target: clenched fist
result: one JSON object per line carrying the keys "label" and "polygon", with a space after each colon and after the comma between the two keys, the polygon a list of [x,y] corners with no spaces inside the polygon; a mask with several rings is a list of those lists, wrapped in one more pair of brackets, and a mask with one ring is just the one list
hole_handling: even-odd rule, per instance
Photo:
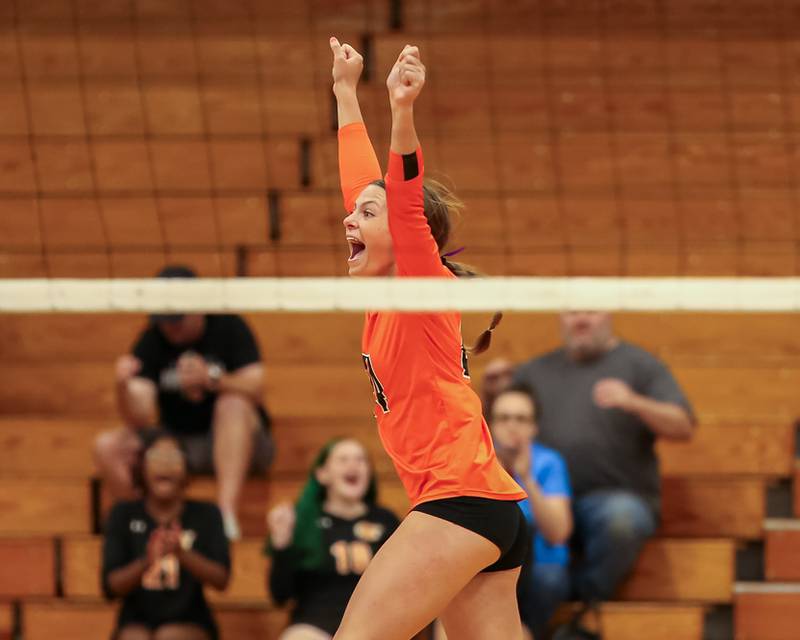
{"label": "clenched fist", "polygon": [[421,91],[425,83],[426,73],[425,67],[421,61],[418,46],[406,45],[391,70],[387,79],[387,87],[392,107],[407,107],[412,105]]}
{"label": "clenched fist", "polygon": [[274,548],[280,550],[285,549],[291,544],[295,527],[296,517],[294,506],[288,503],[283,503],[270,510],[267,515],[267,525],[271,542]]}
{"label": "clenched fist", "polygon": [[330,45],[333,56],[333,67],[332,72],[334,84],[334,91],[341,87],[349,89],[355,90],[363,70],[363,58],[361,54],[349,44],[340,44],[337,38],[333,37],[330,40]]}

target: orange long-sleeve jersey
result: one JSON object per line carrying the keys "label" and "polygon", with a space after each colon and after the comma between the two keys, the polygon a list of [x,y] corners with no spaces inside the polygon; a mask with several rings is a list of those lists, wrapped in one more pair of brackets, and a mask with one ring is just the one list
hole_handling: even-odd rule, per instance
{"label": "orange long-sleeve jersey", "polygon": [[[487,424],[483,418],[480,399],[470,386],[467,357],[461,337],[461,317],[459,313],[418,313],[368,312],[362,339],[362,358],[373,387],[376,402],[375,413],[383,446],[392,459],[413,507],[426,501],[459,496],[472,496],[503,500],[525,499],[526,494],[505,471],[497,459]],[[423,157],[419,148],[415,157],[390,154],[386,183],[387,204],[397,276],[456,277],[443,265],[423,210]],[[365,186],[381,177],[380,167],[362,122],[342,127],[339,133],[339,156],[342,190],[347,212],[354,209],[356,199]]]}

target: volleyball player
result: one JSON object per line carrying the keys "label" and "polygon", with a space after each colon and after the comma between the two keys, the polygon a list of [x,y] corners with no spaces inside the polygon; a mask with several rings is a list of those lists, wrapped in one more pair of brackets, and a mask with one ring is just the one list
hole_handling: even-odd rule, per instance
{"label": "volleyball player", "polygon": [[[411,511],[373,559],[355,590],[335,637],[339,640],[407,640],[438,616],[450,637],[460,640],[499,638],[517,640],[523,636],[514,590],[528,543],[524,518],[516,502],[527,495],[499,465],[478,397],[469,385],[467,355],[462,343],[459,313],[417,313],[369,312],[366,319],[362,342],[362,360],[372,383],[380,435],[410,498]],[[441,257],[449,236],[450,214],[457,201],[442,186],[425,184],[423,159],[414,125],[413,106],[426,78],[417,47],[405,46],[387,78],[392,118],[391,144],[388,171],[384,182],[362,119],[356,93],[363,60],[353,48],[332,38],[334,92],[338,103],[341,183],[347,212],[344,224],[350,249],[349,272],[351,276],[420,276],[452,278],[470,271]],[[478,342],[485,349],[491,337],[486,331]]]}

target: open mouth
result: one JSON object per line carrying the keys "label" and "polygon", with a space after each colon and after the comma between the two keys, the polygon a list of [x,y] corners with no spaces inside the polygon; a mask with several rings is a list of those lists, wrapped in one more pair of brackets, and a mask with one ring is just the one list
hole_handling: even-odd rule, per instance
{"label": "open mouth", "polygon": [[354,486],[358,485],[360,481],[360,476],[357,474],[349,474],[344,476],[344,480],[347,485]]}
{"label": "open mouth", "polygon": [[353,262],[359,258],[366,248],[364,244],[359,241],[352,238],[347,238],[348,243],[350,248],[350,254],[347,262]]}

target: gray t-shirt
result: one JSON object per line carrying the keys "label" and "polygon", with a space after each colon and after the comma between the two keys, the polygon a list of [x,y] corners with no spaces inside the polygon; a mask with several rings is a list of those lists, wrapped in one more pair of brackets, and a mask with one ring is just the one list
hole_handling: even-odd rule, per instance
{"label": "gray t-shirt", "polygon": [[515,373],[514,382],[528,387],[535,394],[539,409],[539,441],[559,451],[566,458],[576,498],[596,489],[626,489],[641,494],[658,513],[660,498],[659,466],[654,447],[656,436],[637,416],[615,409],[602,409],[595,404],[592,395],[594,384],[605,377],[622,379],[636,392],[656,400],[678,404],[693,416],[690,404],[667,367],[654,356],[635,346],[623,342],[609,352],[592,361],[578,362],[570,359],[563,348],[533,359],[520,366]]}

